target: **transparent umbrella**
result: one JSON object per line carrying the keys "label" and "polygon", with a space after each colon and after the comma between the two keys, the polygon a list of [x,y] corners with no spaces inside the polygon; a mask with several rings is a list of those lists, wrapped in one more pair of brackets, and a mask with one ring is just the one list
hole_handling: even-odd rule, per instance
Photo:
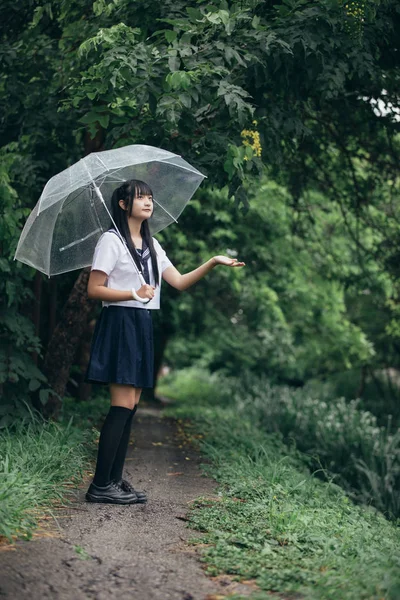
{"label": "transparent umbrella", "polygon": [[27,264],[50,276],[85,267],[90,265],[98,238],[114,224],[111,213],[111,197],[114,190],[129,179],[138,179],[147,183],[153,191],[154,211],[149,221],[150,230],[153,235],[177,220],[205,176],[179,156],[165,150],[145,145],[130,145],[121,148],[90,154],[48,181],[39,200],[29,216],[19,239],[15,259]]}

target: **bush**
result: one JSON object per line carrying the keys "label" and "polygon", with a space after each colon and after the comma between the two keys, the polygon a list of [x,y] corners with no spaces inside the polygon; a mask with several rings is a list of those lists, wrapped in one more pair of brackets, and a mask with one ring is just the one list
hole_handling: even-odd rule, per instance
{"label": "bush", "polygon": [[230,390],[225,389],[225,382],[229,381],[216,373],[211,375],[206,369],[196,367],[190,367],[177,372],[173,372],[163,377],[158,381],[157,388],[157,395],[166,396],[171,399],[184,403],[192,404],[196,402],[203,404],[226,404],[230,398]]}
{"label": "bush", "polygon": [[[377,426],[377,418],[369,412],[360,410],[360,398],[347,402],[344,397],[329,398],[325,389],[318,395],[316,387],[293,388],[271,385],[267,378],[255,378],[249,375],[240,379],[223,377],[217,374],[209,375],[202,370],[200,387],[196,378],[191,380],[192,371],[188,369],[169,376],[170,388],[164,387],[164,394],[169,395],[169,389],[179,391],[175,399],[186,398],[185,402],[201,402],[209,404],[211,398],[217,403],[232,404],[240,418],[247,417],[261,430],[271,433],[280,431],[286,443],[295,443],[300,451],[307,455],[311,469],[321,468],[321,475],[326,472],[348,491],[353,499],[376,507],[391,519],[400,518],[400,429],[392,431],[390,417],[386,426]],[[202,401],[201,395],[206,389],[206,399]]]}
{"label": "bush", "polygon": [[[399,550],[399,530],[372,507],[356,506],[350,501],[343,489],[331,481],[321,482],[306,467],[307,459],[295,447],[287,448],[282,441],[282,433],[266,433],[252,420],[243,415],[237,416],[237,406],[225,407],[183,403],[168,408],[167,415],[181,418],[187,439],[198,447],[208,460],[201,467],[219,482],[217,493],[196,499],[189,514],[190,527],[203,533],[192,540],[205,564],[206,573],[212,576],[227,573],[239,580],[253,580],[260,589],[253,592],[251,598],[262,600],[276,593],[280,597],[299,597],[311,600],[396,600],[400,592]],[[244,597],[233,595],[238,600]]]}
{"label": "bush", "polygon": [[0,535],[5,536],[12,542],[15,538],[30,538],[39,518],[49,507],[54,506],[54,501],[60,502],[66,499],[65,495],[71,486],[81,481],[84,467],[87,460],[88,452],[84,445],[90,441],[93,431],[89,429],[84,431],[72,426],[72,419],[67,423],[46,422],[39,416],[32,413],[30,421],[18,422],[9,427],[4,427],[0,432],[0,475],[1,479],[0,496]]}
{"label": "bush", "polygon": [[354,499],[367,503],[372,503],[390,518],[400,517],[400,429],[392,433],[390,418],[386,427],[378,427],[376,417],[367,411],[360,410],[361,399],[354,399],[348,402],[344,398],[322,399],[315,395],[311,395],[307,388],[292,389],[286,386],[271,386],[267,379],[260,379],[254,382],[246,395],[244,390],[236,392],[236,403],[243,412],[250,415],[266,431],[280,431],[287,440],[294,439],[300,451],[305,452],[313,458],[315,468],[319,465],[336,475],[337,482],[348,490]]}

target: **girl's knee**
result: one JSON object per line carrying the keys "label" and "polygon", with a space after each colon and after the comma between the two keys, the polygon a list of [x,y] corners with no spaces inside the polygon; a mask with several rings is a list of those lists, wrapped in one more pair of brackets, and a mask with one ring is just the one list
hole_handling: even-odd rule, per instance
{"label": "girl's knee", "polygon": [[135,406],[135,402],[130,402],[125,400],[119,399],[111,399],[111,406],[118,406],[126,408],[132,410]]}
{"label": "girl's knee", "polygon": [[136,396],[134,388],[128,385],[116,384],[110,384],[111,405],[118,406],[123,406],[132,409],[136,402]]}

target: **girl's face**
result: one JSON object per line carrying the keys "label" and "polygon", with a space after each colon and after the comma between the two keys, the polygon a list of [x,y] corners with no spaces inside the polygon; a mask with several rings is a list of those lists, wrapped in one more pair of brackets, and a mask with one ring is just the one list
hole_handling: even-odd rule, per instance
{"label": "girl's face", "polygon": [[[147,195],[139,193],[134,199],[132,207],[132,211],[130,216],[135,219],[144,220],[150,218],[153,212],[153,199],[152,195]],[[123,208],[127,208],[123,203],[123,201],[120,201],[120,206]]]}

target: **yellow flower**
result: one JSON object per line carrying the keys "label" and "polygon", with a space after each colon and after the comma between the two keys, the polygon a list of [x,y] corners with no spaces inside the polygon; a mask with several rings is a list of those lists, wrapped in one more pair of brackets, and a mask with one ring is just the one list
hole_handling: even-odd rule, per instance
{"label": "yellow flower", "polygon": [[[255,155],[259,157],[261,156],[262,149],[260,141],[260,136],[258,130],[252,130],[244,129],[241,133],[241,137],[244,138],[242,142],[244,146],[248,146],[252,148]],[[257,121],[253,121],[253,124],[257,124]],[[243,159],[248,160],[247,155]]]}

